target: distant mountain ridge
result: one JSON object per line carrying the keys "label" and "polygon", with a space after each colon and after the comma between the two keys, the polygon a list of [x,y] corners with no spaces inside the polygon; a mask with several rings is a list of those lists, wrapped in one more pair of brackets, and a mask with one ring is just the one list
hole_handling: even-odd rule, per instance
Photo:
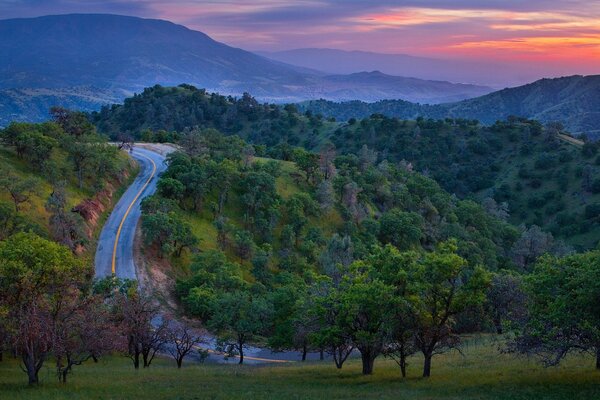
{"label": "distant mountain ridge", "polygon": [[585,133],[595,137],[600,137],[600,75],[576,76],[548,79],[542,79],[526,85],[501,90],[482,96],[458,102],[434,105],[421,105],[399,100],[387,100],[370,103],[357,101],[342,103],[338,103],[321,100],[303,103],[301,108],[306,109],[342,120],[364,117],[377,113],[404,118],[413,119],[419,117],[441,119],[449,117],[454,118],[476,119],[486,124],[491,124],[498,120],[503,120],[512,115],[548,122],[558,121],[563,123],[569,131],[580,134]]}
{"label": "distant mountain ridge", "polygon": [[[367,73],[344,76],[329,76],[325,73],[287,64],[217,42],[205,34],[167,21],[105,14],[71,14],[31,18],[0,20],[0,90],[9,90],[0,93],[0,125],[13,119],[32,120],[44,119],[48,115],[38,112],[42,105],[53,100],[62,105],[74,105],[88,110],[123,99],[129,94],[157,84],[172,86],[186,83],[224,94],[239,95],[247,91],[262,101],[283,103],[318,98],[340,101],[354,99],[369,101],[400,98],[415,102],[436,103],[474,97],[492,91],[487,87],[411,79],[380,74],[375,78]],[[21,97],[15,97],[16,89],[21,90]],[[38,95],[41,89],[45,96]],[[97,103],[89,102],[93,97]],[[52,91],[58,92],[52,98]]]}
{"label": "distant mountain ridge", "polygon": [[411,77],[422,79],[448,81],[457,83],[466,82],[498,88],[509,86],[515,86],[530,82],[539,78],[539,72],[533,71],[525,73],[509,65],[500,64],[497,62],[473,61],[424,57],[402,54],[391,54],[362,51],[349,51],[326,48],[301,48],[274,52],[260,51],[256,53],[274,60],[326,72],[333,74],[350,74],[363,71],[379,70],[388,75]]}

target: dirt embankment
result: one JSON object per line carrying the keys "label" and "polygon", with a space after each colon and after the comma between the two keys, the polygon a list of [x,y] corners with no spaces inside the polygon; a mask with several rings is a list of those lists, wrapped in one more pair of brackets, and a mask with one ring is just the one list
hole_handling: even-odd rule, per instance
{"label": "dirt embankment", "polygon": [[[134,167],[133,161],[128,167],[122,170],[119,174],[118,178],[107,183],[104,188],[100,191],[92,198],[84,199],[71,210],[81,215],[85,222],[86,226],[86,233],[89,239],[93,239],[94,235],[99,228],[99,224],[106,212],[111,210],[115,203],[114,197],[119,188],[127,182]],[[85,251],[84,248],[79,251]]]}

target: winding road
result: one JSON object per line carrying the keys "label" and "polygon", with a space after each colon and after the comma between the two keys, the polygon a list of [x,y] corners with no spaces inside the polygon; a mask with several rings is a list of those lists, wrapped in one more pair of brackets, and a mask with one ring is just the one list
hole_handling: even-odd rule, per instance
{"label": "winding road", "polygon": [[165,155],[149,149],[136,147],[130,154],[139,163],[141,170],[133,183],[123,194],[105,223],[99,238],[95,258],[95,276],[99,278],[114,275],[120,278],[136,279],[136,271],[133,251],[136,228],[141,215],[140,203],[142,199],[153,194],[156,190],[156,185],[159,175],[166,170]]}
{"label": "winding road", "polygon": [[[158,178],[167,168],[165,161],[167,154],[175,149],[171,147],[146,144],[138,144],[130,154],[140,164],[140,172],[131,185],[125,192],[115,206],[101,231],[95,257],[95,277],[100,278],[115,275],[120,278],[137,279],[137,275],[134,260],[134,241],[137,225],[141,216],[140,204],[142,200],[155,192]],[[245,363],[250,364],[275,363],[285,363],[300,360],[300,353],[292,351],[276,353],[271,350],[250,346],[245,351]],[[209,352],[219,354],[215,351],[216,345],[215,337],[208,335],[207,340],[203,347],[208,348]],[[212,358],[212,362],[227,363],[237,363],[237,356],[226,360],[219,356]],[[318,353],[308,353],[308,360],[315,360],[319,357]],[[197,358],[197,354],[193,354],[191,358]]]}

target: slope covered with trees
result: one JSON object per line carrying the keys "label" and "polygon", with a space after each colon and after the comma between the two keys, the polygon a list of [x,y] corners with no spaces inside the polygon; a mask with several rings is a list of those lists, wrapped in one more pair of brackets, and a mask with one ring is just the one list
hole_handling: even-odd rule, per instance
{"label": "slope covered with trees", "polygon": [[538,120],[543,123],[559,121],[566,126],[568,130],[574,133],[597,137],[599,133],[598,128],[600,117],[598,110],[600,105],[600,75],[573,76],[551,79],[542,79],[529,84],[513,88],[509,88],[471,99],[437,105],[422,105],[400,100],[386,100],[370,103],[355,101],[340,103],[322,100],[312,101],[301,104],[302,109],[344,120],[354,117],[361,118],[377,113],[400,118],[413,119],[419,117],[439,119],[448,118],[462,118],[478,120],[486,124],[492,124],[499,120],[503,120],[511,116],[516,116]]}
{"label": "slope covered with trees", "polygon": [[338,154],[354,154],[376,152],[377,161],[387,160],[393,163],[399,163],[434,178],[445,190],[462,198],[472,198],[485,205],[488,210],[516,225],[536,225],[578,248],[593,248],[600,238],[600,226],[596,220],[595,210],[600,199],[593,182],[600,178],[597,161],[597,145],[589,142],[580,148],[559,138],[565,129],[559,124],[541,124],[533,120],[512,117],[489,126],[483,126],[476,121],[460,119],[432,120],[425,119],[405,120],[374,114],[361,120],[352,118],[340,123],[311,112],[300,113],[295,105],[279,106],[258,103],[248,94],[239,99],[211,94],[189,86],[174,88],[154,87],[125,101],[124,105],[112,106],[90,116],[100,131],[116,137],[121,131],[144,140],[165,141],[178,139],[182,132],[193,127],[217,129],[227,134],[235,134],[256,145],[266,145],[269,151],[259,148],[259,153],[287,160],[292,159],[292,147],[299,146],[318,152],[326,143],[334,143]]}
{"label": "slope covered with trees", "polygon": [[[184,151],[170,155],[168,171],[159,180],[157,194],[143,201],[142,233],[149,252],[184,268],[171,271],[178,278],[176,292],[187,313],[198,318],[219,337],[220,350],[238,355],[242,364],[245,348],[249,343],[259,343],[280,350],[320,351],[330,353],[340,369],[353,350],[361,353],[364,374],[372,373],[376,357],[386,355],[397,358],[405,373],[406,357],[418,351],[425,357],[422,375],[430,375],[432,357],[460,345],[458,333],[492,328],[496,322],[484,308],[487,289],[491,281],[491,272],[508,269],[528,272],[539,255],[526,245],[535,233],[520,231],[471,200],[460,200],[441,189],[434,181],[403,166],[379,160],[372,151],[354,155],[337,155],[331,145],[318,154],[294,147],[290,161],[254,157],[260,146],[250,146],[236,136],[224,136],[212,128],[187,132],[179,139]],[[541,253],[561,250],[546,246]]]}

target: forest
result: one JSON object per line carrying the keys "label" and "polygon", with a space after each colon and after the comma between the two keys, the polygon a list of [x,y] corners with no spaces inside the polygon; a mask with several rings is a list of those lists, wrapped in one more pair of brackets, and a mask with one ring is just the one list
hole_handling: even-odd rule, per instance
{"label": "forest", "polygon": [[184,131],[194,128],[214,128],[228,135],[234,134],[258,147],[257,154],[290,161],[293,147],[300,147],[317,153],[325,145],[333,144],[339,155],[357,155],[364,145],[377,153],[377,160],[410,165],[414,170],[434,179],[448,192],[462,199],[471,199],[482,204],[492,212],[502,206],[504,218],[514,225],[537,226],[577,250],[593,249],[600,238],[598,215],[600,208],[600,160],[597,142],[587,141],[578,146],[560,139],[568,133],[560,123],[541,124],[537,121],[514,117],[486,126],[472,120],[456,119],[435,120],[427,119],[406,120],[375,114],[362,119],[350,118],[346,121],[336,121],[310,111],[300,112],[301,107],[293,104],[279,106],[259,103],[248,94],[239,98],[225,97],[186,85],[174,88],[153,87],[125,101],[124,105],[114,105],[90,116],[99,131],[112,137],[127,135],[143,141],[177,141]]}

